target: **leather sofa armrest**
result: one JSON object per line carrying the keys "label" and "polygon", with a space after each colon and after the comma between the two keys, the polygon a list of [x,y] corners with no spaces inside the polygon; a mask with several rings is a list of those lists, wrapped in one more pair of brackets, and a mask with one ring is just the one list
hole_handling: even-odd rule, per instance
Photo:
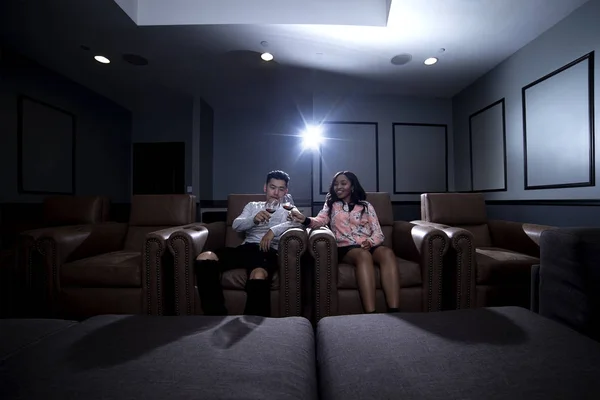
{"label": "leather sofa armrest", "polygon": [[126,234],[128,229],[128,225],[124,223],[103,223],[103,224],[68,226],[46,229],[38,237],[36,244],[37,248],[45,258],[53,256],[57,264],[60,264],[115,251],[122,249]]}
{"label": "leather sofa armrest", "polygon": [[203,226],[208,230],[208,236],[204,245],[203,251],[214,251],[226,247],[226,239],[227,225],[225,221],[219,221],[211,223],[205,224],[206,223],[195,224]]}
{"label": "leather sofa armrest", "polygon": [[541,234],[545,231],[558,228],[551,226],[525,223],[501,220],[489,220],[488,225],[493,246],[506,249],[535,257],[540,257],[540,251],[539,246]]}
{"label": "leather sofa armrest", "polygon": [[318,228],[310,231],[309,236],[309,251],[314,260],[315,268],[315,317],[317,322],[324,317],[332,315],[337,315],[338,311],[337,291],[338,273],[338,258],[337,243],[334,234],[327,228]]}
{"label": "leather sofa armrest", "polygon": [[[45,227],[22,232],[18,235],[16,251],[16,262],[18,267],[17,271],[20,282],[23,282],[28,290],[32,288],[32,281],[34,252],[38,252],[37,243],[38,239],[48,233],[48,232],[58,228]],[[70,229],[84,226],[86,225],[78,225],[74,226],[60,227],[63,229]]]}
{"label": "leather sofa armrest", "polygon": [[174,295],[175,315],[191,315],[195,314],[195,290],[194,267],[196,258],[204,249],[210,234],[205,224],[191,224],[180,228],[171,233],[168,239],[168,248],[174,258]]}
{"label": "leather sofa armrest", "polygon": [[293,316],[301,316],[302,312],[301,297],[301,260],[308,247],[308,236],[305,230],[300,228],[291,228],[282,234],[279,241],[278,257],[279,265],[280,294],[279,298],[280,316],[286,317]]}
{"label": "leather sofa armrest", "polygon": [[449,241],[449,249],[444,261],[443,272],[450,279],[444,279],[445,284],[451,284],[452,288],[451,292],[456,296],[453,306],[457,309],[472,308],[476,306],[475,300],[476,290],[476,250],[472,233],[465,229],[419,220],[411,222],[418,225],[425,226],[430,226],[439,229],[445,233]]}
{"label": "leather sofa armrest", "polygon": [[[172,227],[152,232],[146,235],[142,256],[142,286],[145,290],[144,303],[144,310],[150,315],[164,315],[167,301],[171,302],[174,299],[167,299],[166,287],[165,282],[166,279],[173,280],[173,275],[165,271],[165,254],[173,255],[176,260],[178,253],[171,250],[171,239],[181,237],[183,242],[181,255],[189,249],[193,249],[191,252],[197,255],[201,251],[206,239],[206,235],[198,239],[197,231],[206,231],[206,228],[199,225],[191,224],[187,225]],[[174,264],[174,272],[177,272],[177,264],[175,259]],[[198,248],[197,253],[195,248]]]}
{"label": "leather sofa armrest", "polygon": [[105,223],[103,224],[68,226],[45,229],[40,233],[36,242],[36,248],[41,254],[44,271],[46,278],[46,285],[50,303],[52,305],[56,294],[60,289],[60,266],[66,262],[72,261],[119,250],[123,247],[128,225],[123,223]]}
{"label": "leather sofa armrest", "polygon": [[421,267],[422,280],[423,284],[423,295],[422,302],[424,311],[440,311],[442,308],[442,275],[444,259],[449,247],[449,241],[447,235],[441,230],[430,226],[413,224],[409,222],[401,221],[395,221],[393,227],[393,245],[395,253],[401,257],[419,263]]}

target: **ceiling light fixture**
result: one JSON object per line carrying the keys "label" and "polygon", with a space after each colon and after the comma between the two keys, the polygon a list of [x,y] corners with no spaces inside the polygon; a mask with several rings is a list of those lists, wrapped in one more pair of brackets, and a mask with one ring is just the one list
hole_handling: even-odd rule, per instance
{"label": "ceiling light fixture", "polygon": [[405,54],[399,54],[395,56],[390,60],[391,64],[399,66],[404,65],[408,63],[412,60],[412,55],[404,53]]}
{"label": "ceiling light fixture", "polygon": [[123,60],[128,63],[135,66],[143,66],[148,65],[148,60],[145,58],[139,55],[135,54],[123,54],[122,57]]}
{"label": "ceiling light fixture", "polygon": [[103,56],[97,55],[98,56],[94,56],[94,58],[97,62],[101,63],[106,64],[110,63],[110,60],[107,58]]}
{"label": "ceiling light fixture", "polygon": [[274,59],[273,55],[270,53],[266,52],[261,54],[261,59],[265,61],[270,61]]}
{"label": "ceiling light fixture", "polygon": [[428,66],[433,65],[438,62],[438,59],[434,57],[433,57],[426,59],[424,62],[424,64]]}

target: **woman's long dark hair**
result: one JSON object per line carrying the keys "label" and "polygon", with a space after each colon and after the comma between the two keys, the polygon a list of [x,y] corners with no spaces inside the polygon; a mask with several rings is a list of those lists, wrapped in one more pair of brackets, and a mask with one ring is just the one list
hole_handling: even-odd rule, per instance
{"label": "woman's long dark hair", "polygon": [[361,212],[361,216],[367,208],[366,197],[366,193],[364,189],[361,185],[356,175],[349,171],[340,171],[334,175],[330,186],[329,191],[326,197],[326,203],[329,209],[328,210],[329,217],[331,217],[332,209],[332,205],[336,202],[340,200],[335,192],[334,187],[335,182],[337,178],[341,175],[345,175],[348,179],[350,183],[353,190],[352,190],[350,198],[350,205],[354,205],[359,204],[364,207]]}

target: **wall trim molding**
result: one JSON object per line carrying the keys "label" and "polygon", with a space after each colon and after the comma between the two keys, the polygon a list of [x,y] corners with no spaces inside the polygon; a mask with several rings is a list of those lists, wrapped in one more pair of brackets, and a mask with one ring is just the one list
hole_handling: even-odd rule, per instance
{"label": "wall trim molding", "polygon": [[[16,97],[17,103],[17,181],[18,185],[17,190],[18,194],[53,195],[75,195],[77,192],[76,188],[77,184],[77,117],[74,113],[62,108],[21,93]],[[71,162],[71,190],[66,192],[58,191],[51,191],[31,189],[25,188],[24,175],[24,154],[23,156],[25,138],[24,137],[24,106],[26,101],[38,104],[66,115],[71,118],[71,144],[70,148]]]}
{"label": "wall trim molding", "polygon": [[[534,200],[525,199],[521,200],[486,200],[486,205],[505,205],[528,206],[569,206],[573,207],[590,206],[600,207],[600,200],[596,199],[546,199],[536,199]],[[397,206],[404,206],[421,205],[420,200],[409,201],[392,201],[392,205]],[[313,202],[313,207],[323,206],[325,202]]]}
{"label": "wall trim molding", "polygon": [[[523,141],[524,190],[538,190],[564,188],[591,187],[595,185],[595,148],[594,105],[595,101],[594,90],[594,50],[577,59],[524,86],[521,91],[522,103]],[[580,182],[553,184],[537,185],[533,186],[528,183],[527,135],[527,119],[526,96],[526,91],[531,88],[555,76],[584,61],[588,62],[588,107],[589,119],[588,123],[589,131],[589,169],[588,182]]]}
{"label": "wall trim molding", "polygon": [[[375,145],[376,153],[375,151],[376,185],[376,191],[379,191],[379,131],[378,127],[379,123],[377,122],[351,121],[325,121],[320,125],[370,125],[374,126],[375,130]],[[325,195],[328,193],[322,191],[323,175],[323,158],[321,149],[319,149],[319,177],[318,181],[319,187],[319,195]]]}
{"label": "wall trim molding", "polygon": [[[469,116],[469,141],[470,163],[470,175],[471,191],[480,192],[506,192],[508,187],[507,164],[507,152],[506,129],[505,97],[477,111]],[[503,142],[503,158],[504,184],[504,188],[490,189],[474,189],[473,158],[472,120],[473,118],[500,104],[502,108],[502,120]]]}
{"label": "wall trim molding", "polygon": [[[517,200],[514,199],[510,200],[486,200],[486,205],[509,205],[532,206],[593,206],[600,207],[600,199],[527,199]],[[227,200],[202,200],[196,205],[201,208],[227,208]],[[1,202],[0,206],[20,206],[34,208],[41,206],[44,203],[38,202]],[[392,201],[392,205],[420,205],[420,200],[408,200],[406,201]],[[131,202],[111,202],[111,206],[124,207],[130,207]],[[316,201],[312,203],[313,207],[325,205],[323,201]],[[310,205],[300,205],[300,207],[310,207]]]}

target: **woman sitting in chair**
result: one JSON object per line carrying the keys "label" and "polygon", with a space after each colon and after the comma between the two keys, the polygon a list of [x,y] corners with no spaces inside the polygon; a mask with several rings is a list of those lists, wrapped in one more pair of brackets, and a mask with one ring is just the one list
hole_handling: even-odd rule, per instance
{"label": "woman sitting in chair", "polygon": [[316,217],[312,218],[306,217],[296,209],[292,210],[291,215],[292,219],[312,228],[318,228],[328,225],[335,236],[338,248],[338,260],[355,266],[358,286],[364,311],[368,313],[374,313],[376,305],[376,288],[374,262],[380,266],[381,283],[385,296],[389,312],[397,312],[399,305],[399,274],[395,254],[390,248],[383,246],[384,236],[374,208],[366,199],[366,193],[355,174],[349,171],[343,171],[337,173],[334,177],[327,195],[325,205]]}

